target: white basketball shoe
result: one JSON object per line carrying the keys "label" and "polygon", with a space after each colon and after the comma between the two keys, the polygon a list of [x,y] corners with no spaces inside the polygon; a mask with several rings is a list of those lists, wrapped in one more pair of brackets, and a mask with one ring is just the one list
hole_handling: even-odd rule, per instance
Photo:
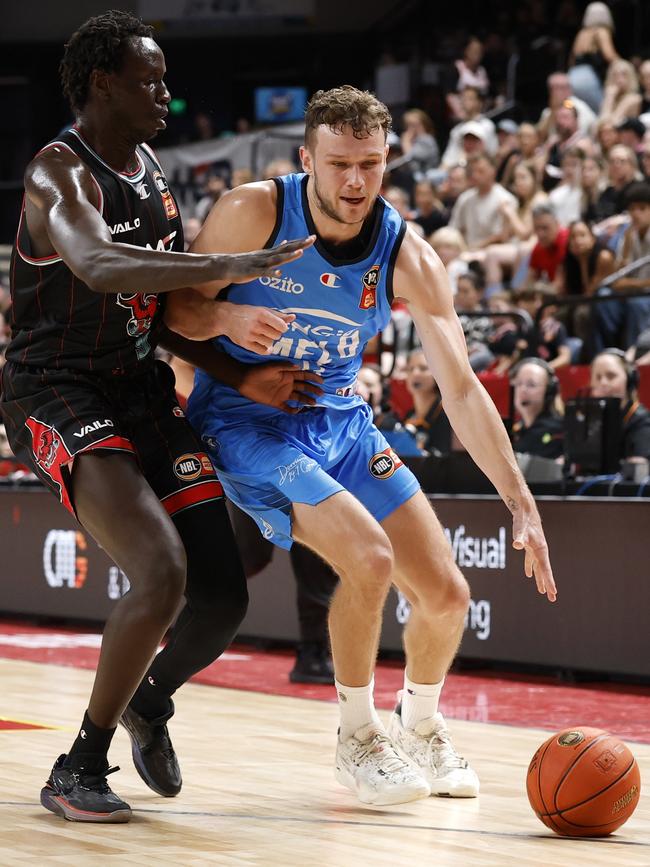
{"label": "white basketball shoe", "polygon": [[385,730],[373,722],[355,731],[354,735],[342,742],[339,738],[337,743],[335,776],[338,782],[355,792],[362,803],[376,805],[387,805],[404,803],[429,796],[430,788],[422,773],[414,766],[405,760],[395,748]]}
{"label": "white basketball shoe", "polygon": [[405,728],[402,722],[399,705],[389,720],[388,734],[392,741],[421,771],[429,784],[432,795],[462,798],[475,798],[479,792],[479,781],[477,775],[465,759],[456,752],[442,714],[438,713],[433,717],[420,722],[414,730]]}

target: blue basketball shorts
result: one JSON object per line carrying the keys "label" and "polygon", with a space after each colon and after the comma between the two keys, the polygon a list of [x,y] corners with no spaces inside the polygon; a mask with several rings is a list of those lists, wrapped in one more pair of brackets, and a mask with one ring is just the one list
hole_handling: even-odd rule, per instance
{"label": "blue basketball shorts", "polygon": [[241,412],[229,413],[222,408],[203,405],[193,412],[193,403],[190,399],[189,417],[207,448],[227,496],[254,519],[264,537],[281,547],[290,548],[292,544],[291,529],[292,504],[297,503],[316,505],[343,489],[355,496],[377,520],[381,521],[420,489],[417,479],[402,462],[373,423],[371,408],[364,403],[339,410],[325,407],[306,408],[294,415],[252,405],[250,414]]}

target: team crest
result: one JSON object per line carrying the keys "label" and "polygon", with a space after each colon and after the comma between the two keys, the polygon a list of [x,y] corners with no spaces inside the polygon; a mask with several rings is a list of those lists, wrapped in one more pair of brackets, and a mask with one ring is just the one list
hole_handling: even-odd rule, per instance
{"label": "team crest", "polygon": [[366,310],[376,307],[376,294],[381,274],[380,265],[374,265],[366,271],[362,278],[362,293],[359,305],[359,309]]}
{"label": "team crest", "polygon": [[158,306],[158,297],[154,294],[149,294],[137,293],[129,294],[119,293],[116,300],[118,305],[131,311],[131,317],[128,321],[126,327],[127,332],[130,337],[136,337],[145,334],[150,330],[154,316]]}
{"label": "team crest", "polygon": [[165,176],[159,171],[154,171],[153,176],[155,184],[162,197],[163,203],[168,220],[171,220],[178,216],[178,211],[173,197],[171,193]]}

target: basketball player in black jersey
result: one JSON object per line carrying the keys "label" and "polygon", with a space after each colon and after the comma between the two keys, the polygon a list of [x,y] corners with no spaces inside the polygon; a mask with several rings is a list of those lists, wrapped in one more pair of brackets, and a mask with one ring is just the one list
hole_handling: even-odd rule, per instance
{"label": "basketball player in black jersey", "polygon": [[[202,281],[251,279],[251,275],[277,274],[277,267],[298,257],[311,239],[245,255],[185,255],[179,213],[159,163],[145,142],[164,127],[170,95],[164,83],[165,61],[147,26],[127,13],[110,12],[87,21],[68,42],[61,67],[63,86],[76,115],[76,125],[40,151],[26,170],[24,202],[11,267],[11,341],[3,371],[0,407],[14,453],[33,469],[129,577],[131,588],[107,621],[92,695],[79,732],[68,753],[59,757],[40,796],[44,807],[73,821],[127,822],[131,808],[109,789],[107,751],[119,720],[130,733],[137,769],[151,788],[168,797],[180,791],[181,776],[165,724],[173,712],[172,693],[188,678],[221,654],[233,637],[247,607],[247,592],[219,484],[206,454],[177,405],[171,369],[152,358],[157,343],[259,401],[283,407],[289,399],[313,404],[314,377],[286,366],[268,365],[245,370],[210,347],[172,334],[161,325],[166,293]],[[210,328],[262,353],[284,332],[288,318],[260,308],[239,309],[221,301],[212,307]],[[186,600],[164,650],[153,658],[185,595]]]}

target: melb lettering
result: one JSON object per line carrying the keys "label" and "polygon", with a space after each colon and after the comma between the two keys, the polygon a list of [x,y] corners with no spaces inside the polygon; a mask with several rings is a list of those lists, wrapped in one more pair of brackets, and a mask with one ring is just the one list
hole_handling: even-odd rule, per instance
{"label": "melb lettering", "polygon": [[451,546],[454,557],[459,567],[464,568],[490,569],[503,570],[506,566],[506,527],[500,527],[497,536],[491,537],[473,537],[466,534],[466,529],[464,525],[460,525],[452,531],[449,527],[444,529],[445,534]]}

